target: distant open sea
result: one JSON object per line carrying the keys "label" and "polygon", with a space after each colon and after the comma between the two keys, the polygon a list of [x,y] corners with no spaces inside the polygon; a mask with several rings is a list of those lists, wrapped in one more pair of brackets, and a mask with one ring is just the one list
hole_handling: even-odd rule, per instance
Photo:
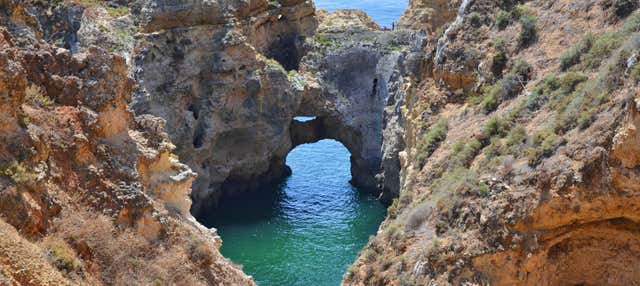
{"label": "distant open sea", "polygon": [[363,10],[377,22],[381,27],[391,27],[393,21],[396,21],[402,14],[406,8],[409,0],[314,0],[315,4],[318,9],[325,9],[331,12],[338,9],[358,9]]}

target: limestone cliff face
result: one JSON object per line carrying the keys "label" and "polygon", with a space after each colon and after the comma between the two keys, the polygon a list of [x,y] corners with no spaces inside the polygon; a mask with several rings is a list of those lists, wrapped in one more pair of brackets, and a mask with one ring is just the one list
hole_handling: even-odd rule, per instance
{"label": "limestone cliff face", "polygon": [[[421,41],[422,37],[420,33],[382,31],[368,16],[360,11],[343,10],[329,14],[321,13],[319,30],[310,44],[309,53],[303,59],[300,71],[312,84],[305,88],[298,114],[317,117],[312,122],[296,123],[292,126],[292,139],[294,145],[312,142],[328,138],[335,139],[342,143],[350,150],[351,156],[352,183],[358,186],[374,190],[383,190],[385,200],[397,196],[399,183],[396,179],[399,169],[399,162],[393,149],[400,149],[403,143],[400,137],[392,135],[399,132],[398,122],[392,118],[402,98],[404,79],[409,73],[405,65],[406,59],[411,52],[410,47],[415,43]],[[383,137],[383,131],[388,131],[388,138]]]}
{"label": "limestone cliff face", "polygon": [[0,280],[1,285],[78,285],[165,284],[186,283],[192,285],[252,285],[253,281],[219,255],[215,233],[197,224],[189,212],[191,201],[188,194],[196,174],[171,153],[174,148],[164,130],[165,120],[149,115],[134,116],[127,108],[134,90],[134,81],[127,75],[126,59],[92,46],[84,52],[72,56],[69,50],[53,47],[39,38],[44,34],[36,17],[17,1],[1,1],[0,6],[0,151]]}
{"label": "limestone cliff face", "polygon": [[[402,109],[405,149],[400,152],[402,188],[377,236],[371,240],[345,278],[346,285],[631,285],[640,279],[637,269],[627,266],[636,264],[639,246],[636,159],[639,76],[638,56],[640,24],[637,4],[623,1],[562,1],[461,1],[455,9],[459,12],[436,37],[429,37],[422,47],[423,61],[411,78]],[[419,29],[428,25],[417,23],[409,26]],[[409,9],[405,15],[412,18],[416,12]]]}
{"label": "limestone cliff face", "polygon": [[397,27],[401,29],[422,30],[426,31],[430,33],[435,33],[453,20],[456,16],[456,7],[460,6],[460,0],[410,0],[407,8],[401,17],[397,22]]}
{"label": "limestone cliff face", "polygon": [[[136,60],[136,74],[140,87],[134,107],[137,113],[150,113],[166,119],[168,133],[177,146],[177,153],[200,175],[194,186],[195,212],[202,206],[214,204],[223,193],[233,194],[252,189],[286,175],[285,158],[290,149],[289,126],[301,99],[291,86],[285,67],[296,68],[303,51],[297,47],[315,30],[314,8],[311,1],[287,1],[276,3],[265,1],[234,1],[150,1],[141,7],[142,39],[138,42]],[[280,63],[267,57],[278,59]]]}

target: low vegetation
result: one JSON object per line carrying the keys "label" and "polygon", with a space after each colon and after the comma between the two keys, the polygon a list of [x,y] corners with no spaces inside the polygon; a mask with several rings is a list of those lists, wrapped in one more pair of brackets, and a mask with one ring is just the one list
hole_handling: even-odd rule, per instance
{"label": "low vegetation", "polygon": [[1,175],[7,176],[16,183],[21,184],[27,183],[35,181],[37,176],[33,173],[29,171],[27,166],[23,163],[15,161],[2,171]]}
{"label": "low vegetation", "polygon": [[448,129],[448,123],[446,119],[441,119],[432,126],[422,138],[418,141],[417,146],[417,153],[416,158],[421,169],[423,167],[427,160],[439,146],[446,138]]}
{"label": "low vegetation", "polygon": [[537,39],[537,19],[535,15],[524,15],[520,17],[519,21],[521,25],[521,31],[518,37],[518,41],[521,47],[525,47],[529,45]]}
{"label": "low vegetation", "polygon": [[594,39],[594,34],[588,33],[581,41],[572,47],[561,56],[560,61],[560,65],[562,70],[564,71],[579,63],[580,63],[582,54],[584,54],[590,50],[593,45]]}
{"label": "low vegetation", "polygon": [[505,76],[494,84],[483,88],[483,96],[476,98],[471,102],[477,103],[484,112],[488,114],[495,110],[504,100],[512,98],[521,92],[529,79],[531,71],[531,66],[525,61],[521,60],[517,60],[513,65],[509,73],[505,75]]}
{"label": "low vegetation", "polygon": [[495,50],[492,59],[491,71],[495,77],[500,77],[508,62],[508,58],[507,54],[504,39],[500,38],[495,41],[493,45]]}
{"label": "low vegetation", "polygon": [[53,105],[54,101],[46,95],[44,91],[41,87],[34,84],[30,84],[25,90],[26,102],[32,105],[40,107],[49,107]]}
{"label": "low vegetation", "polygon": [[80,269],[81,263],[77,257],[76,252],[63,240],[59,238],[55,237],[47,237],[42,241],[42,246],[46,251],[47,256],[51,264],[57,268],[67,273],[75,272]]}

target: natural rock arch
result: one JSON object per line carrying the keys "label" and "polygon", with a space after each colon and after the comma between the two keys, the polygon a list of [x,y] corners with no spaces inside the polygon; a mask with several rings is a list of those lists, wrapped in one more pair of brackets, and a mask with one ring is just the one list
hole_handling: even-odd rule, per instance
{"label": "natural rock arch", "polygon": [[294,120],[290,126],[291,140],[291,150],[295,149],[298,145],[313,143],[326,139],[333,139],[339,142],[347,148],[351,155],[350,159],[351,163],[352,184],[358,187],[370,189],[375,189],[376,185],[375,176],[379,169],[380,163],[380,156],[375,156],[368,158],[363,157],[364,152],[362,143],[363,137],[357,129],[350,128],[335,118],[327,117],[319,117],[309,121],[302,121]]}

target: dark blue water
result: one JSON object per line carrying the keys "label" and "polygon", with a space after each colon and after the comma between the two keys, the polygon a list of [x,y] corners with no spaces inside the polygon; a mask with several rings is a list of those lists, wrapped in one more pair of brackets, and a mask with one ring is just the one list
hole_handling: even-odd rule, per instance
{"label": "dark blue water", "polygon": [[363,10],[377,22],[381,27],[392,27],[392,22],[396,21],[402,14],[406,8],[409,0],[355,0],[351,1],[343,0],[315,0],[315,2],[317,9],[325,9],[331,12],[337,9],[358,9]]}
{"label": "dark blue water", "polygon": [[324,140],[317,143],[299,146],[288,155],[287,162],[294,173],[282,185],[264,189],[260,196],[224,202],[220,210],[201,220],[205,225],[217,228],[223,240],[221,252],[235,263],[243,265],[243,270],[254,278],[260,286],[283,285],[334,286],[340,284],[342,277],[370,236],[375,234],[386,213],[385,207],[370,194],[363,193],[350,185],[350,168],[349,153],[344,146],[334,140]]}

